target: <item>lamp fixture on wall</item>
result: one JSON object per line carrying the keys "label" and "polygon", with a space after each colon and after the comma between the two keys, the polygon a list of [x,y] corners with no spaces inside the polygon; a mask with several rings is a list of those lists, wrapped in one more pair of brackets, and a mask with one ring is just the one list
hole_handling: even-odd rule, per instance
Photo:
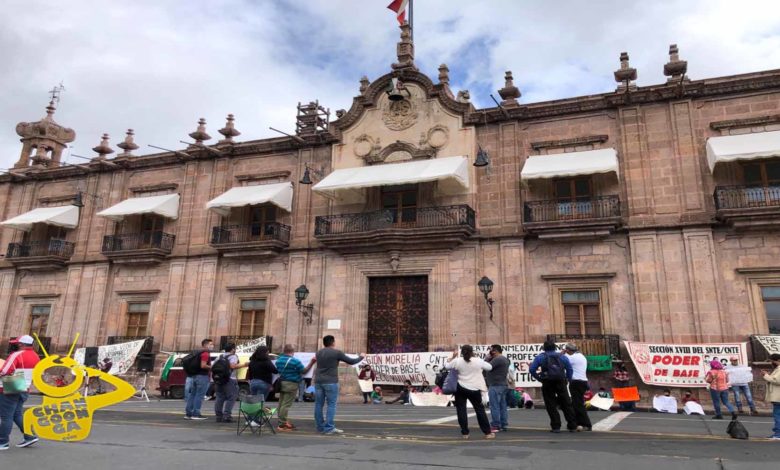
{"label": "lamp fixture on wall", "polygon": [[309,185],[313,184],[311,177],[312,172],[317,179],[322,179],[322,172],[310,167],[308,164],[306,164],[304,173],[298,183],[305,185]]}
{"label": "lamp fixture on wall", "polygon": [[297,310],[303,315],[306,320],[307,324],[311,324],[313,320],[313,312],[314,304],[307,304],[303,303],[309,294],[309,289],[303,284],[294,291],[295,295]]}
{"label": "lamp fixture on wall", "polygon": [[491,298],[489,296],[493,288],[494,284],[492,280],[485,276],[483,276],[478,282],[478,286],[480,291],[484,296],[490,315],[490,319],[493,320],[493,305],[495,301]]}
{"label": "lamp fixture on wall", "polygon": [[490,162],[489,155],[481,146],[478,146],[478,150],[476,158],[472,166],[479,167],[483,167],[488,166]]}

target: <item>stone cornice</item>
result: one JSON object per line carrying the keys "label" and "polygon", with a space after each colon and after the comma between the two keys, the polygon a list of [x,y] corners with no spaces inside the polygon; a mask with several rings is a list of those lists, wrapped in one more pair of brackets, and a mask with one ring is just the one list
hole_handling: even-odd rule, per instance
{"label": "stone cornice", "polygon": [[176,183],[162,183],[160,184],[130,187],[129,192],[136,193],[153,192],[169,190],[176,190],[180,186]]}
{"label": "stone cornice", "polygon": [[277,171],[261,173],[245,174],[235,175],[235,179],[242,182],[247,181],[256,181],[274,179],[286,179],[290,177],[292,171],[286,170],[280,170],[282,171]]}
{"label": "stone cornice", "polygon": [[736,128],[740,128],[757,126],[780,123],[780,114],[761,116],[743,119],[739,119],[719,121],[711,122],[709,126],[714,130],[718,130]]}
{"label": "stone cornice", "polygon": [[597,143],[605,143],[608,139],[608,135],[594,135],[590,136],[586,136],[566,139],[546,141],[531,142],[531,147],[536,151],[547,148],[555,148],[575,146],[585,145],[589,145]]}
{"label": "stone cornice", "polygon": [[601,273],[571,273],[549,274],[544,274],[540,276],[544,280],[573,280],[596,279],[612,278],[616,276],[616,272],[605,272]]}

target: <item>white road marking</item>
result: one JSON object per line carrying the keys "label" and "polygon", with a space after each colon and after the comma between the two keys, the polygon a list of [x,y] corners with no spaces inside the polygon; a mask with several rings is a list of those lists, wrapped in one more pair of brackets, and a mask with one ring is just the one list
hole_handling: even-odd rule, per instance
{"label": "white road marking", "polygon": [[[441,418],[434,419],[422,422],[421,424],[429,425],[442,424],[448,422],[457,420],[457,415],[453,416],[449,416]],[[471,413],[466,416],[469,418],[475,417],[477,413]]]}
{"label": "white road marking", "polygon": [[626,418],[633,413],[631,412],[617,412],[598,422],[592,426],[593,431],[610,431]]}

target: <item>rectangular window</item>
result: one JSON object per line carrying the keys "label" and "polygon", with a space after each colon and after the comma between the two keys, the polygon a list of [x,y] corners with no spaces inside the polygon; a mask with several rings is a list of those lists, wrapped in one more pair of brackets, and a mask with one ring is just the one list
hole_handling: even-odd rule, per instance
{"label": "rectangular window", "polygon": [[762,300],[763,300],[770,335],[771,334],[780,334],[780,286],[761,287]]}
{"label": "rectangular window", "polygon": [[250,234],[252,239],[261,239],[274,235],[275,227],[271,224],[276,221],[277,214],[276,207],[272,205],[265,205],[261,206],[253,206],[248,208],[248,218]]}
{"label": "rectangular window", "polygon": [[601,308],[599,291],[564,291],[560,293],[563,306],[565,332],[566,336],[595,335],[602,334],[601,317]]}
{"label": "rectangular window", "polygon": [[590,178],[573,178],[571,179],[562,179],[554,181],[555,198],[558,200],[558,214],[560,218],[581,218],[590,216],[593,210],[591,199],[592,195]]}
{"label": "rectangular window", "polygon": [[382,188],[382,208],[391,214],[393,224],[413,224],[417,221],[418,189],[416,185],[407,185],[403,186]]}
{"label": "rectangular window", "polygon": [[142,337],[147,336],[147,330],[150,307],[150,302],[129,302],[127,310],[127,326],[125,335],[132,337]]}
{"label": "rectangular window", "polygon": [[31,308],[30,335],[35,334],[39,337],[47,337],[47,327],[52,305],[33,305]]}
{"label": "rectangular window", "polygon": [[239,335],[257,337],[264,335],[264,324],[266,309],[266,299],[246,299],[240,301],[240,316]]}

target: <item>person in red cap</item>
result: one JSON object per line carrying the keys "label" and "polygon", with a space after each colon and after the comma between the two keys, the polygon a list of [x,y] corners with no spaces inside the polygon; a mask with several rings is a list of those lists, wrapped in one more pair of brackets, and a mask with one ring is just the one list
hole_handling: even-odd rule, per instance
{"label": "person in red cap", "polygon": [[6,376],[11,375],[20,370],[24,372],[27,391],[18,393],[4,393],[0,382],[0,451],[9,449],[9,438],[14,422],[24,436],[23,441],[16,446],[23,448],[38,442],[37,436],[25,434],[23,420],[23,404],[27,400],[29,388],[32,383],[32,371],[39,361],[38,355],[33,349],[33,338],[27,334],[16,339],[20,349],[10,354],[0,370],[0,376]]}

